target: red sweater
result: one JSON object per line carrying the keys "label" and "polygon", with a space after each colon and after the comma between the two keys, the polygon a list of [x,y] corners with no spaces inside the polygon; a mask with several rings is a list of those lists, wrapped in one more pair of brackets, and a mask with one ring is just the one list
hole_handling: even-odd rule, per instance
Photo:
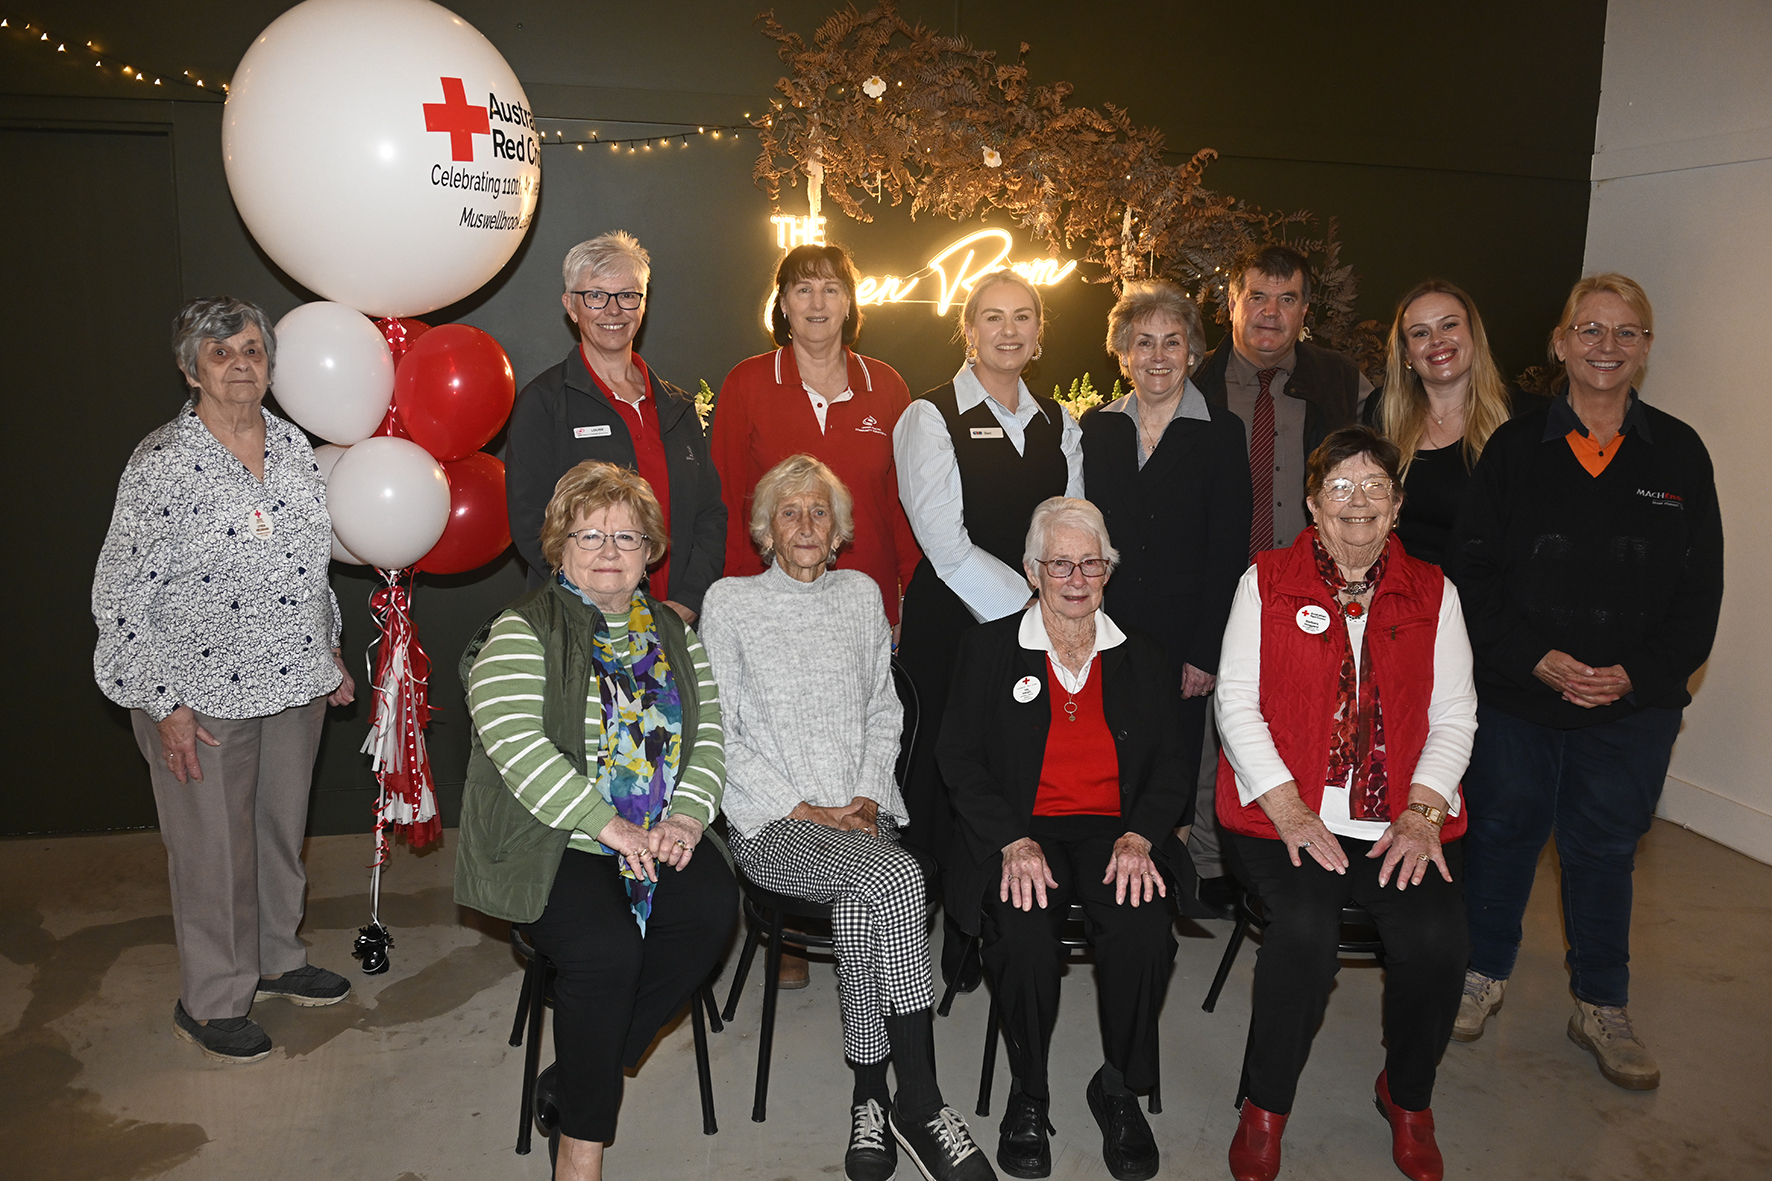
{"label": "red sweater", "polygon": [[[1349,642],[1343,616],[1317,569],[1307,530],[1288,548],[1261,552],[1255,560],[1262,610],[1259,686],[1261,706],[1277,751],[1294,776],[1301,800],[1315,812],[1321,809],[1341,663]],[[1393,541],[1386,575],[1374,594],[1366,626],[1367,652],[1380,695],[1386,746],[1387,797],[1393,821],[1407,809],[1412,776],[1427,737],[1438,618],[1445,584],[1440,568],[1411,557]],[[1216,812],[1223,827],[1250,836],[1277,838],[1277,832],[1258,801],[1242,806],[1229,760],[1221,749],[1216,782]],[[1331,622],[1328,629],[1312,636],[1298,625],[1298,611],[1313,604],[1325,610]],[[1468,820],[1468,808],[1445,821],[1439,839],[1449,841],[1462,835]]]}
{"label": "red sweater", "polygon": [[[1033,813],[1037,816],[1085,815],[1121,815],[1121,792],[1117,750],[1105,718],[1101,681],[1100,656],[1096,656],[1083,688],[1073,698],[1061,684],[1049,654],[1047,683],[1051,718]],[[1074,719],[1066,707],[1068,703],[1077,707]]]}
{"label": "red sweater", "polygon": [[865,572],[879,585],[888,622],[896,625],[900,598],[922,556],[899,499],[891,432],[911,399],[905,382],[895,370],[879,361],[847,351],[850,399],[829,404],[822,434],[797,368],[791,346],[744,360],[729,373],[720,389],[711,432],[711,450],[728,513],[725,577],[759,574],[764,568],[749,532],[754,486],[769,469],[790,456],[807,452],[828,465],[853,494],[856,537],[836,564]]}

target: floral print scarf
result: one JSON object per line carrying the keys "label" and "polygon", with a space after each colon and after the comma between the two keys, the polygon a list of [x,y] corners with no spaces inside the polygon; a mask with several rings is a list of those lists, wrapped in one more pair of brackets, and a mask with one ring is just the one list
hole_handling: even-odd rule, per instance
{"label": "floral print scarf", "polygon": [[[1325,786],[1337,788],[1348,783],[1350,817],[1355,820],[1390,821],[1385,744],[1382,713],[1368,642],[1369,629],[1363,629],[1357,675],[1351,642],[1343,652],[1325,781]],[[1310,532],[1318,573],[1333,592],[1349,586],[1312,525]],[[1363,580],[1374,588],[1382,581],[1388,561],[1388,543]]]}

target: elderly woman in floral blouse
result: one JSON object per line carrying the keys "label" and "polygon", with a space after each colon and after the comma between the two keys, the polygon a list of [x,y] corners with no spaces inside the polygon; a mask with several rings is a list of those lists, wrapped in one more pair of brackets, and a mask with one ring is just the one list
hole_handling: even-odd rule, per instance
{"label": "elderly woman in floral blouse", "polygon": [[252,1062],[269,1055],[271,1040],[247,1015],[254,1001],[281,997],[304,1007],[343,1001],[351,987],[343,977],[309,964],[296,932],[304,913],[305,873],[300,857],[312,774],[326,706],[350,703],[355,689],[339,655],[340,615],[327,581],[331,534],[323,481],[303,431],[262,409],[272,374],[276,338],[262,309],[222,296],[191,301],[175,319],[172,347],[193,395],[175,418],[143,439],[125,468],[93,585],[92,608],[99,635],[93,668],[107,697],[130,710],[137,744],[148,763],[168,862],[182,987],[173,1015],[175,1032],[221,1062]]}

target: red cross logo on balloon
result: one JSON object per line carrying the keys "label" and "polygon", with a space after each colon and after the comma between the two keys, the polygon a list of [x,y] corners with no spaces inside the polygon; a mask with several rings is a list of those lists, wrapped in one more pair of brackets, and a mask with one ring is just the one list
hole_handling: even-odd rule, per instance
{"label": "red cross logo on balloon", "polygon": [[463,80],[459,78],[440,77],[444,103],[423,103],[427,132],[448,132],[451,139],[452,160],[458,162],[474,162],[473,134],[491,134],[488,109],[483,106],[473,106],[467,103]]}

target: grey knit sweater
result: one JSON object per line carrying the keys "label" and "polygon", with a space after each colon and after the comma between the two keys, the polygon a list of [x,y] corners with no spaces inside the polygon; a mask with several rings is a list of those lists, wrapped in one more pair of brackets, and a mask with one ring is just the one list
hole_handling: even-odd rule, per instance
{"label": "grey knit sweater", "polygon": [[876,583],[856,570],[832,570],[810,583],[800,583],[773,565],[761,575],[723,579],[708,589],[698,630],[718,683],[726,738],[727,782],[722,806],[730,824],[743,836],[787,815],[802,801],[817,807],[842,807],[858,796],[874,799],[881,813],[903,823],[906,811],[893,775],[903,716],[890,671],[890,635]]}

